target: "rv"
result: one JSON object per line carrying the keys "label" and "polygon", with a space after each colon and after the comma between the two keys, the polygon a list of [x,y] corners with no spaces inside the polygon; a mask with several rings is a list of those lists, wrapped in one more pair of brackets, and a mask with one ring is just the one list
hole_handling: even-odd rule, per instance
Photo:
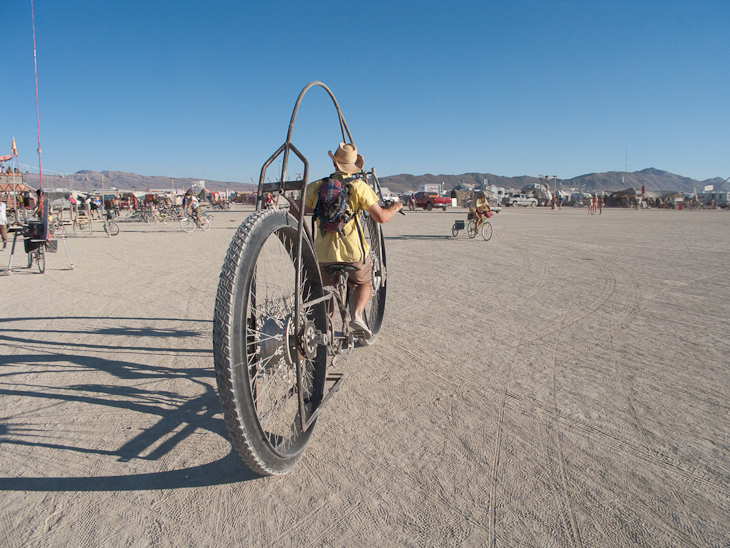
{"label": "rv", "polygon": [[714,206],[724,208],[730,207],[730,192],[713,192],[705,195],[702,201],[708,206],[714,199]]}

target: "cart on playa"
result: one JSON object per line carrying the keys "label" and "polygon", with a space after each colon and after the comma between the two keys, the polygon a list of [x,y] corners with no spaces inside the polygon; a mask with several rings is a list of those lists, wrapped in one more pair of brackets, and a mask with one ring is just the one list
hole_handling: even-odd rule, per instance
{"label": "cart on playa", "polygon": [[27,256],[27,268],[31,269],[35,265],[41,274],[45,274],[46,266],[46,257],[48,253],[56,253],[58,248],[58,238],[63,241],[70,263],[70,269],[74,268],[68,248],[64,231],[56,229],[55,225],[49,222],[48,212],[49,200],[45,198],[42,218],[38,220],[29,220],[22,224],[10,225],[10,229],[14,234],[9,261],[5,274],[11,274],[13,270],[13,260],[18,239],[22,236],[24,249]]}

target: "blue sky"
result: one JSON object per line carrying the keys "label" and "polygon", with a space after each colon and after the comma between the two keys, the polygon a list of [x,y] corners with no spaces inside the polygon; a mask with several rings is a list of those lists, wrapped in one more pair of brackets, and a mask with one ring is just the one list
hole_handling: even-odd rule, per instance
{"label": "blue sky", "polygon": [[[488,172],[507,176],[553,174],[565,179],[592,172],[634,170],[653,167],[701,180],[730,175],[730,4],[727,0],[595,1],[590,0],[372,1],[368,2],[220,0],[34,0],[43,176],[89,169],[243,182],[257,181],[262,164],[285,140],[292,109],[299,92],[309,81],[321,80],[333,90],[368,169],[374,167],[380,175]],[[9,154],[12,135],[16,138],[21,163],[38,168],[31,0],[0,0],[1,43],[4,60],[0,154]],[[328,153],[340,140],[335,110],[323,89],[312,89],[305,98],[294,128],[293,142],[309,160],[313,177],[330,172]]]}

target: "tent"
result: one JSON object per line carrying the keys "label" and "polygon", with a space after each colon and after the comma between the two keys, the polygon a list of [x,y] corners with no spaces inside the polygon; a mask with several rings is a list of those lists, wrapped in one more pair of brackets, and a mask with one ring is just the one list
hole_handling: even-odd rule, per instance
{"label": "tent", "polygon": [[201,202],[206,200],[208,195],[211,194],[211,191],[204,187],[198,192],[198,187],[191,187],[185,192],[196,196]]}

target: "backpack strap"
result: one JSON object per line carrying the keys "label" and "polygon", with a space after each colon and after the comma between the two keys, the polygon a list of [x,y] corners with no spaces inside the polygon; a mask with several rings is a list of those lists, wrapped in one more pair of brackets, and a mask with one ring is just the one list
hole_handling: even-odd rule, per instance
{"label": "backpack strap", "polygon": [[358,232],[360,242],[361,246],[361,256],[364,264],[366,258],[364,246],[365,245],[364,240],[364,234],[360,226],[359,219],[359,214],[355,218],[356,229]]}

